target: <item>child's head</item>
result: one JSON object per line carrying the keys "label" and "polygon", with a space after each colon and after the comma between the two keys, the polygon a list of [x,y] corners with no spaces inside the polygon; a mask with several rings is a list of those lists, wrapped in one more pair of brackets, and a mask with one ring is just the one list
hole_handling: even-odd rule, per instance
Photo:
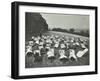
{"label": "child's head", "polygon": [[32,46],[33,46],[34,42],[33,44],[33,41],[29,41],[29,45]]}

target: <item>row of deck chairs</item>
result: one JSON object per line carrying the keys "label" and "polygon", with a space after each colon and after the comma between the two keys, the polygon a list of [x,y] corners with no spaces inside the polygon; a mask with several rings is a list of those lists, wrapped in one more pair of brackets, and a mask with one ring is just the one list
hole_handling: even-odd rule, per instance
{"label": "row of deck chairs", "polygon": [[29,56],[33,55],[35,59],[34,62],[42,62],[44,55],[46,56],[49,61],[50,59],[50,62],[52,62],[56,59],[60,60],[63,63],[67,62],[69,60],[74,61],[78,61],[77,57],[78,58],[82,58],[89,50],[89,44],[88,40],[75,37],[60,36],[58,35],[43,35],[41,36],[32,36],[31,40],[27,42],[26,47],[26,55]]}

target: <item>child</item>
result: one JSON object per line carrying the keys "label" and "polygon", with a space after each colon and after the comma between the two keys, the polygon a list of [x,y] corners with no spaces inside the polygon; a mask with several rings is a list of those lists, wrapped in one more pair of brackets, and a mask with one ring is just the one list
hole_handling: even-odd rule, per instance
{"label": "child", "polygon": [[61,49],[65,49],[66,47],[64,43],[61,43],[60,46]]}
{"label": "child", "polygon": [[41,40],[39,43],[39,49],[41,50],[43,47],[43,42]]}
{"label": "child", "polygon": [[34,42],[33,41],[29,41],[29,44],[27,45],[32,46],[34,45]]}
{"label": "child", "polygon": [[54,47],[57,48],[59,47],[59,43],[55,43]]}
{"label": "child", "polygon": [[74,49],[70,49],[69,52],[69,59],[71,59],[71,61],[75,61],[73,60],[77,61],[77,58],[75,54],[75,50]]}
{"label": "child", "polygon": [[32,46],[28,45],[26,48],[26,55],[28,56],[32,56],[33,55]]}
{"label": "child", "polygon": [[48,49],[46,48],[46,44],[43,44],[43,48],[40,49],[40,52],[42,57],[47,53]]}
{"label": "child", "polygon": [[66,49],[69,49],[69,45],[70,45],[67,41],[66,45]]}
{"label": "child", "polygon": [[80,57],[79,58],[86,54],[88,52],[88,48],[83,44],[81,44],[81,46],[82,50],[78,51],[76,55],[78,56],[76,57]]}
{"label": "child", "polygon": [[42,63],[42,57],[40,53],[40,50],[38,49],[36,50],[34,50],[34,58],[35,58],[34,62],[38,63]]}
{"label": "child", "polygon": [[66,55],[65,54],[65,50],[61,49],[60,51],[59,49],[59,53],[60,57],[59,58],[62,63],[66,63],[64,62],[68,61],[68,59]]}
{"label": "child", "polygon": [[55,57],[54,52],[54,48],[50,48],[47,53],[47,57],[50,61],[52,63],[54,61]]}

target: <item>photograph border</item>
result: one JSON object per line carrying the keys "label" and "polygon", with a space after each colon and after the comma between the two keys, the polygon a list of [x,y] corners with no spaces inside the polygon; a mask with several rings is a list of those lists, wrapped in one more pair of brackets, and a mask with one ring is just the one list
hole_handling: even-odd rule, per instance
{"label": "photograph border", "polygon": [[[51,77],[65,76],[80,75],[84,75],[93,74],[97,74],[98,72],[98,61],[97,63],[98,57],[97,58],[98,54],[97,56],[98,47],[97,49],[98,45],[97,47],[98,43],[97,32],[98,29],[97,24],[98,24],[97,17],[98,10],[96,6],[88,6],[74,5],[56,4],[43,3],[39,3],[23,2],[12,2],[11,7],[11,26],[12,24],[11,29],[11,78],[15,79],[19,79],[32,78],[36,78]],[[52,7],[63,8],[67,8],[80,9],[95,10],[95,50],[94,48],[95,52],[95,71],[83,72],[67,73],[51,74],[36,75],[32,75],[20,76],[19,73],[19,7],[20,5],[29,6],[37,6],[46,7],[50,7],[54,8]]]}

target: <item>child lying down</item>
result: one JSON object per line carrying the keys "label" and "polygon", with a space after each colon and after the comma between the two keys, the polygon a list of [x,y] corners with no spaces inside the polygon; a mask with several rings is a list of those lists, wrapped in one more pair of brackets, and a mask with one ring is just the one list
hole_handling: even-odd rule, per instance
{"label": "child lying down", "polygon": [[70,58],[73,62],[74,60],[77,61],[77,58],[75,54],[75,50],[74,49],[70,49],[69,52],[69,60]]}
{"label": "child lying down", "polygon": [[65,54],[65,50],[61,49],[60,51],[59,49],[59,56],[60,54],[59,60],[64,63],[68,61],[68,58]]}
{"label": "child lying down", "polygon": [[55,58],[54,52],[54,48],[52,48],[48,50],[47,55],[48,60],[50,60],[50,62],[53,62]]}

